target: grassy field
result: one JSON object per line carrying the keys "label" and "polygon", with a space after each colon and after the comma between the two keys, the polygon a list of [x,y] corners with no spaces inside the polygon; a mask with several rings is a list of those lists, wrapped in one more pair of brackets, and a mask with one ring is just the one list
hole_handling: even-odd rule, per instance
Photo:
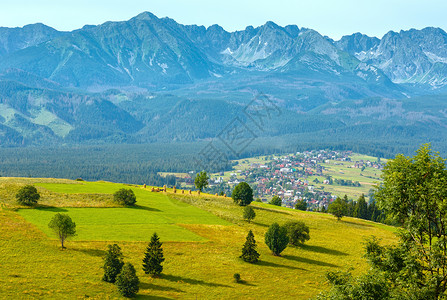
{"label": "grassy field", "polygon": [[[101,281],[103,257],[107,245],[116,241],[122,248],[126,260],[135,264],[141,283],[138,299],[278,299],[306,299],[313,297],[326,287],[324,273],[330,270],[346,270],[352,266],[356,274],[365,270],[367,266],[363,257],[363,239],[371,234],[381,238],[384,244],[396,241],[392,227],[352,218],[344,218],[340,221],[327,214],[296,211],[260,203],[252,203],[257,215],[253,223],[242,221],[242,208],[234,205],[231,199],[203,194],[186,195],[169,193],[153,193],[136,186],[131,187],[137,195],[138,208],[128,208],[99,206],[87,207],[72,206],[81,200],[88,204],[91,195],[104,195],[103,202],[109,201],[107,196],[123,186],[119,184],[64,181],[44,179],[2,179],[0,190],[3,207],[0,213],[0,298],[42,298],[63,299],[92,298],[96,299],[119,298],[115,286]],[[269,225],[275,222],[282,224],[290,220],[303,220],[310,228],[311,239],[302,247],[287,247],[280,257],[273,256],[263,242],[263,237]],[[163,247],[166,260],[162,278],[153,279],[142,273],[141,262],[152,231],[157,231],[164,242]],[[47,217],[59,210],[68,213],[78,225],[78,237],[66,243],[67,249],[62,251],[45,227]],[[16,206],[11,196],[19,186],[33,181],[43,195],[42,202],[59,204],[51,208],[47,203],[38,209],[24,209]],[[247,233],[252,228],[262,260],[257,264],[248,264],[238,258]],[[233,273],[240,273],[245,283],[239,284],[233,282]],[[146,236],[141,241],[137,235]],[[174,228],[186,230],[176,232]],[[98,199],[96,205],[103,203]]]}
{"label": "grassy field", "polygon": [[[380,174],[381,176],[381,170],[369,167],[365,168],[363,171],[359,168],[352,168],[353,162],[331,161],[328,163],[320,164],[325,168],[322,174],[332,176],[333,179],[340,179],[358,181],[361,185],[360,187],[356,187],[335,185],[318,185],[323,186],[325,191],[328,191],[334,194],[339,195],[347,194],[349,198],[356,199],[362,194],[367,195],[369,190],[373,188],[378,183],[381,181]],[[369,158],[366,156],[359,156],[355,159],[364,159]],[[371,161],[375,160],[370,159]]]}
{"label": "grassy field", "polygon": [[59,207],[45,207],[34,209],[20,209],[18,213],[28,221],[34,224],[47,235],[51,236],[51,232],[47,225],[55,213],[62,212],[70,215],[77,222],[78,234],[75,238],[79,240],[114,241],[146,241],[155,230],[164,240],[173,241],[201,241],[205,239],[178,225],[182,224],[231,225],[212,214],[192,206],[171,198],[164,194],[150,192],[150,188],[144,189],[140,187],[103,182],[84,182],[80,184],[54,183],[37,183],[36,186],[58,194],[83,194],[87,196],[94,194],[110,194],[123,187],[132,189],[137,197],[137,206],[130,208],[117,207],[107,208],[90,207],[86,208],[70,208],[70,201],[61,196]]}

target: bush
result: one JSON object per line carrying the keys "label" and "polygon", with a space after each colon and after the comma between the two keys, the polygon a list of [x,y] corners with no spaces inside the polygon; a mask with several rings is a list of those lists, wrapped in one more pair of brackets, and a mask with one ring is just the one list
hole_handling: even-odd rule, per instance
{"label": "bush", "polygon": [[33,185],[26,185],[20,189],[16,195],[17,202],[23,205],[27,205],[28,206],[36,204],[40,198],[40,195],[37,190]]}
{"label": "bush", "polygon": [[123,267],[120,273],[117,277],[115,282],[121,295],[125,297],[134,297],[138,293],[139,289],[139,279],[136,274],[136,271],[134,267],[131,263],[126,263]]}
{"label": "bush", "polygon": [[241,277],[239,273],[235,273],[233,276],[234,279],[236,283],[240,283],[241,281]]}
{"label": "bush", "polygon": [[282,201],[280,197],[278,196],[274,196],[269,203],[270,204],[278,206],[281,206],[282,205]]}
{"label": "bush", "polygon": [[256,216],[256,214],[254,210],[251,206],[245,206],[243,210],[243,219],[249,222],[250,223]]}
{"label": "bush", "polygon": [[280,256],[280,253],[286,248],[288,243],[289,243],[289,239],[287,235],[287,231],[285,227],[281,227],[278,223],[273,223],[268,229],[265,235],[265,242],[266,244],[275,256]]}
{"label": "bush", "polygon": [[249,184],[245,182],[240,182],[234,189],[232,193],[232,197],[235,203],[241,206],[245,206],[250,204],[253,200],[253,191]]}
{"label": "bush", "polygon": [[132,189],[127,189],[123,188],[114,193],[114,201],[120,204],[130,206],[135,204],[136,202],[136,197]]}
{"label": "bush", "polygon": [[108,249],[104,258],[104,264],[103,268],[104,270],[103,281],[114,283],[118,274],[120,273],[124,264],[123,259],[123,255],[120,247],[116,244],[108,245]]}
{"label": "bush", "polygon": [[305,211],[307,210],[307,204],[306,200],[298,200],[295,206],[295,209]]}
{"label": "bush", "polygon": [[284,225],[287,231],[287,235],[289,238],[289,244],[296,246],[298,246],[302,244],[306,241],[310,239],[309,232],[309,228],[304,222],[300,221],[295,221],[297,222],[289,222]]}

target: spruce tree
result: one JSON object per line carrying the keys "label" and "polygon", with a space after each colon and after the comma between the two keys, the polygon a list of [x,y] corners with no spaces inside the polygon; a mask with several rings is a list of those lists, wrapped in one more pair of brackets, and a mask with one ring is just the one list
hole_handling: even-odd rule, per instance
{"label": "spruce tree", "polygon": [[162,244],[159,240],[158,234],[154,233],[148,246],[146,250],[144,259],[143,260],[143,269],[145,273],[151,275],[152,277],[156,277],[160,275],[164,267],[160,264],[165,260],[163,257],[163,249],[161,248]]}
{"label": "spruce tree", "polygon": [[118,274],[120,273],[124,264],[123,259],[123,255],[120,247],[116,244],[108,245],[108,249],[104,258],[104,267],[103,265],[104,273],[103,280],[107,282],[114,283]]}
{"label": "spruce tree", "polygon": [[260,255],[256,250],[256,243],[252,230],[250,230],[246,238],[246,241],[243,246],[242,251],[242,255],[239,257],[241,258],[245,261],[251,263],[256,263],[258,260]]}
{"label": "spruce tree", "polygon": [[123,267],[120,273],[116,279],[116,284],[119,291],[122,296],[130,298],[135,297],[139,290],[139,285],[140,281],[136,274],[136,271],[134,267],[131,263],[126,263]]}

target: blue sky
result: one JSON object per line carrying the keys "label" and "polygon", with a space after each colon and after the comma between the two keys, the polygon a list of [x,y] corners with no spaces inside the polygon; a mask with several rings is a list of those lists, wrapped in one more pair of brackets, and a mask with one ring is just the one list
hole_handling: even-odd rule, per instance
{"label": "blue sky", "polygon": [[244,29],[248,25],[259,26],[270,20],[282,26],[291,24],[314,29],[337,40],[343,35],[360,32],[373,36],[381,37],[390,30],[398,31],[413,28],[419,29],[430,26],[438,27],[447,30],[447,0],[427,0],[423,1],[407,0],[296,0],[256,1],[230,0],[222,1],[200,0],[72,0],[0,0],[0,26],[9,27],[15,27],[40,22],[60,30],[71,30],[79,28],[86,24],[96,25],[109,21],[119,21],[126,20],[144,11],[149,11],[160,17],[168,16],[183,24],[195,24],[209,26],[217,23],[229,31]]}

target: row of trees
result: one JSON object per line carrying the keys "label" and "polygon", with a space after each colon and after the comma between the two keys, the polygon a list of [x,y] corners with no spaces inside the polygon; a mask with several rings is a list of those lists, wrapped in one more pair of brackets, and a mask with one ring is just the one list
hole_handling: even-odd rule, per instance
{"label": "row of trees", "polygon": [[354,217],[362,219],[369,220],[377,222],[385,222],[386,218],[386,215],[384,211],[378,208],[375,201],[372,201],[369,205],[367,202],[364,195],[362,194],[357,201],[348,200],[347,194],[343,198],[337,197],[328,207],[328,212],[332,214],[339,220],[344,216]]}
{"label": "row of trees", "polygon": [[[309,229],[304,222],[299,221],[297,222],[289,222],[282,226],[277,223],[274,223],[270,226],[265,234],[265,243],[275,256],[280,256],[281,252],[290,244],[296,246],[302,245],[306,241],[310,239],[309,233]],[[252,230],[250,230],[246,238],[246,241],[243,246],[240,258],[249,263],[256,263],[259,259],[260,255],[256,249],[256,242]]]}

